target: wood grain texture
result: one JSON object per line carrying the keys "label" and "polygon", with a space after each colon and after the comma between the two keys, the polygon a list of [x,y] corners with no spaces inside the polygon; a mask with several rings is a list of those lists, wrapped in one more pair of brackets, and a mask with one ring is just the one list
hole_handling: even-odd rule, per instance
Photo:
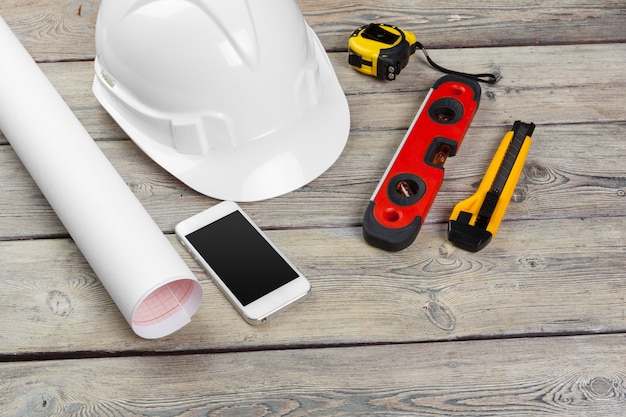
{"label": "wood grain texture", "polygon": [[589,337],[537,338],[503,341],[476,341],[451,344],[419,344],[350,348],[269,351],[212,355],[160,356],[36,362],[18,364],[0,363],[0,413],[4,415],[55,416],[277,416],[512,416],[622,416],[626,398],[626,352],[624,335]]}
{"label": "wood grain texture", "polygon": [[[172,235],[175,224],[217,202],[188,189],[144,155],[103,110],[91,92],[95,51],[94,32],[99,0],[0,0],[0,13],[201,282],[205,299],[191,323],[175,334],[155,341],[136,337],[0,132],[0,416],[575,416],[598,417],[626,415],[626,283],[623,272],[626,255],[626,160],[624,156],[626,63],[626,5],[623,1],[566,0],[546,5],[532,0],[479,2],[407,0],[362,1],[299,0],[305,17],[325,46],[351,107],[351,133],[343,154],[328,171],[303,188],[274,199],[241,205],[314,284],[310,298],[261,327],[246,324]],[[355,72],[347,62],[347,37],[356,27],[371,22],[393,23],[415,32],[437,63],[466,72],[498,71],[503,77],[496,85],[483,85],[480,108],[457,155],[447,161],[444,184],[415,243],[402,252],[388,253],[369,246],[362,239],[361,221],[367,202],[429,89],[441,74],[430,67],[418,51],[395,82],[382,82]],[[538,124],[524,170],[497,235],[483,251],[473,254],[456,248],[446,240],[446,222],[455,203],[474,193],[500,140],[516,119]]]}
{"label": "wood grain texture", "polygon": [[[299,3],[305,17],[328,51],[347,51],[347,37],[359,26],[372,22],[395,24],[415,33],[419,41],[430,48],[466,48],[504,46],[550,45],[623,42],[624,38],[624,24],[626,20],[626,5],[618,0],[597,2],[590,0],[567,0],[552,4],[545,4],[530,0],[487,1],[470,3],[457,0],[435,3],[424,0],[395,0],[386,2],[374,1],[300,0]],[[1,0],[0,13],[37,61],[83,60],[95,57],[94,30],[100,0],[46,0],[13,2]]]}
{"label": "wood grain texture", "polygon": [[[523,174],[518,184],[514,198],[507,211],[505,221],[517,219],[604,216],[625,215],[624,192],[626,188],[626,164],[621,156],[624,122],[602,125],[547,125],[538,127]],[[263,228],[314,227],[339,227],[360,225],[366,205],[390,159],[402,138],[403,132],[383,132],[368,131],[353,134],[342,156],[329,171],[305,187],[285,196],[254,204],[242,204]],[[150,160],[129,141],[98,142],[103,151],[162,229],[170,234],[177,222],[215,203],[215,201],[191,191]],[[0,147],[0,164],[7,168],[8,175],[0,177],[0,213],[6,221],[0,222],[0,235],[13,239],[65,235],[65,230],[10,147]],[[426,221],[430,223],[446,222],[455,203],[471,195],[477,187],[496,148],[509,126],[501,128],[472,128],[457,155],[447,162],[445,180]],[[602,145],[598,145],[598,137],[605,139]],[[306,209],[307,215],[301,216],[301,209]],[[311,204],[321,199],[325,204]],[[593,150],[593,158],[589,157],[589,150]]]}
{"label": "wood grain texture", "polygon": [[[586,215],[615,215],[624,213],[622,201],[626,184],[626,164],[620,154],[626,111],[621,95],[613,93],[626,86],[623,68],[626,63],[626,50],[623,45],[592,45],[580,47],[503,48],[463,51],[464,62],[476,62],[461,69],[477,68],[486,54],[496,61],[505,77],[498,85],[484,87],[480,108],[458,155],[447,162],[444,184],[427,222],[441,222],[446,220],[454,204],[470,194],[475,188],[502,137],[517,119],[538,124],[524,175],[518,186],[516,201],[520,206],[513,205],[508,214],[509,218],[537,216],[541,218]],[[346,54],[338,53],[331,56],[350,103],[352,130],[347,146],[335,165],[312,183],[286,196],[252,205],[260,225],[269,228],[359,225],[367,202],[429,88],[441,74],[411,64],[396,83],[382,83],[370,78],[363,80],[346,64]],[[177,222],[215,202],[190,190],[141,153],[98,104],[90,91],[93,74],[92,62],[44,64],[42,68],[95,139],[113,164],[163,230],[171,232]],[[0,162],[11,174],[0,178],[0,209],[8,221],[0,223],[0,235],[15,238],[62,235],[65,231],[10,148],[0,145]],[[402,85],[418,86],[413,91],[403,92]],[[309,204],[313,200],[323,199],[325,204]],[[602,146],[598,146],[598,137],[604,138]],[[300,215],[303,208],[307,210],[307,216]]]}
{"label": "wood grain texture", "polygon": [[[484,48],[432,51],[431,56],[444,66],[467,72],[498,71],[503,79],[496,85],[482,85],[483,92],[479,109],[472,126],[507,126],[522,116],[539,124],[604,123],[626,120],[626,111],[617,92],[626,85],[623,69],[626,64],[626,47],[621,43],[596,45]],[[397,130],[401,137],[410,124],[428,90],[442,74],[430,67],[419,53],[415,54],[396,82],[383,82],[370,77],[364,77],[352,69],[347,61],[347,53],[330,53],[330,59],[349,101],[353,131],[376,130]],[[91,92],[94,73],[93,62],[42,63],[41,68],[95,140],[127,138],[122,131],[101,107]],[[6,143],[6,139],[0,135],[0,143]]]}
{"label": "wood grain texture", "polygon": [[275,346],[309,346],[513,337],[541,334],[576,334],[625,331],[624,302],[626,287],[621,267],[626,255],[626,218],[620,217],[518,221],[504,223],[491,244],[477,255],[455,248],[446,241],[445,225],[427,225],[410,248],[398,253],[389,253],[370,247],[363,241],[360,228],[323,228],[267,231],[272,239],[312,282],[313,290],[308,299],[265,326],[253,327],[244,323],[213,284],[172,237],[172,242],[202,281],[206,297],[193,321],[173,336],[157,341],[147,341],[136,338],[71,241],[38,239],[34,241],[5,242],[0,245],[0,262],[3,266],[0,301],[4,329],[0,336],[0,356],[105,351],[148,351],[257,349]]}
{"label": "wood grain texture", "polygon": [[331,50],[346,50],[347,44],[341,41],[356,28],[370,22],[394,24],[414,32],[418,40],[428,47],[439,48],[553,44],[619,42],[623,41],[623,26],[626,6],[620,1],[608,1],[598,2],[574,0],[548,4],[529,0],[519,1],[508,0],[471,3],[458,0],[434,3],[423,0],[397,0],[386,2],[384,6],[379,1],[341,2],[334,0],[299,0],[308,21],[319,35],[325,46]]}
{"label": "wood grain texture", "polygon": [[1,0],[0,5],[0,14],[33,57],[39,62],[70,61],[93,59],[95,55],[94,29],[100,1],[60,0],[25,1],[13,1]]}

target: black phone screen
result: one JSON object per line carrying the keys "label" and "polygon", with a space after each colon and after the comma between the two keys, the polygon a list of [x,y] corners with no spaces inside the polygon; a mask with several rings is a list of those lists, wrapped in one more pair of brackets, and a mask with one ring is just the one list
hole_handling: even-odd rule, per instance
{"label": "black phone screen", "polygon": [[298,274],[254,227],[247,220],[238,210],[185,236],[239,301],[245,306],[297,278]]}

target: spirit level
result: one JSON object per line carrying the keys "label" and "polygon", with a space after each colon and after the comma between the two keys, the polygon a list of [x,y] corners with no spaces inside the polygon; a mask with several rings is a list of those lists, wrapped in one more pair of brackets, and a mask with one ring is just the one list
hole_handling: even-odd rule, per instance
{"label": "spirit level", "polygon": [[363,221],[363,232],[365,240],[370,244],[383,249],[395,251],[403,249],[414,241],[442,183],[444,174],[443,166],[448,156],[454,156],[458,149],[479,105],[481,88],[475,80],[456,75],[446,75],[438,80],[430,90],[376,189],[366,210]]}
{"label": "spirit level", "polygon": [[506,134],[498,148],[476,193],[469,198],[458,203],[455,207],[450,217],[448,231],[448,239],[457,246],[467,250],[475,252],[485,247],[496,233],[509,203],[521,173],[532,140],[531,137],[536,126],[532,123],[524,123],[520,121],[516,121],[511,131]]}

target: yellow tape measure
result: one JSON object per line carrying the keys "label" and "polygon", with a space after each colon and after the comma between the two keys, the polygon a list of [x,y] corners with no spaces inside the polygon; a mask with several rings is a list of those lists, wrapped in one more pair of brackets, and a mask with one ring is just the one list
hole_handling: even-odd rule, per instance
{"label": "yellow tape measure", "polygon": [[381,79],[394,80],[404,67],[408,64],[409,58],[415,51],[417,47],[417,41],[415,35],[411,32],[402,30],[396,26],[372,23],[355,30],[349,40],[349,63],[354,66],[356,70],[365,74],[374,76]]}
{"label": "yellow tape measure", "polygon": [[395,80],[397,76],[408,63],[410,56],[414,54],[417,49],[421,49],[425,55],[429,64],[441,72],[463,76],[487,83],[495,83],[499,78],[497,71],[493,73],[471,74],[450,70],[440,66],[433,61],[422,44],[418,42],[414,33],[392,25],[377,23],[372,23],[356,28],[349,39],[348,46],[349,51],[348,62],[359,72],[385,80]]}

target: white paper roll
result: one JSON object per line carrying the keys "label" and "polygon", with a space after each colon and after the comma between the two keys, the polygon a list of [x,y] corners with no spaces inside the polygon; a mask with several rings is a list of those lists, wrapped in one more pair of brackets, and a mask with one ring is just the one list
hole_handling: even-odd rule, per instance
{"label": "white paper roll", "polygon": [[70,109],[4,21],[0,16],[0,52],[2,56],[0,67],[0,128],[108,292],[137,335],[146,338],[156,338],[168,335],[188,323],[200,304],[202,292],[199,282]]}

